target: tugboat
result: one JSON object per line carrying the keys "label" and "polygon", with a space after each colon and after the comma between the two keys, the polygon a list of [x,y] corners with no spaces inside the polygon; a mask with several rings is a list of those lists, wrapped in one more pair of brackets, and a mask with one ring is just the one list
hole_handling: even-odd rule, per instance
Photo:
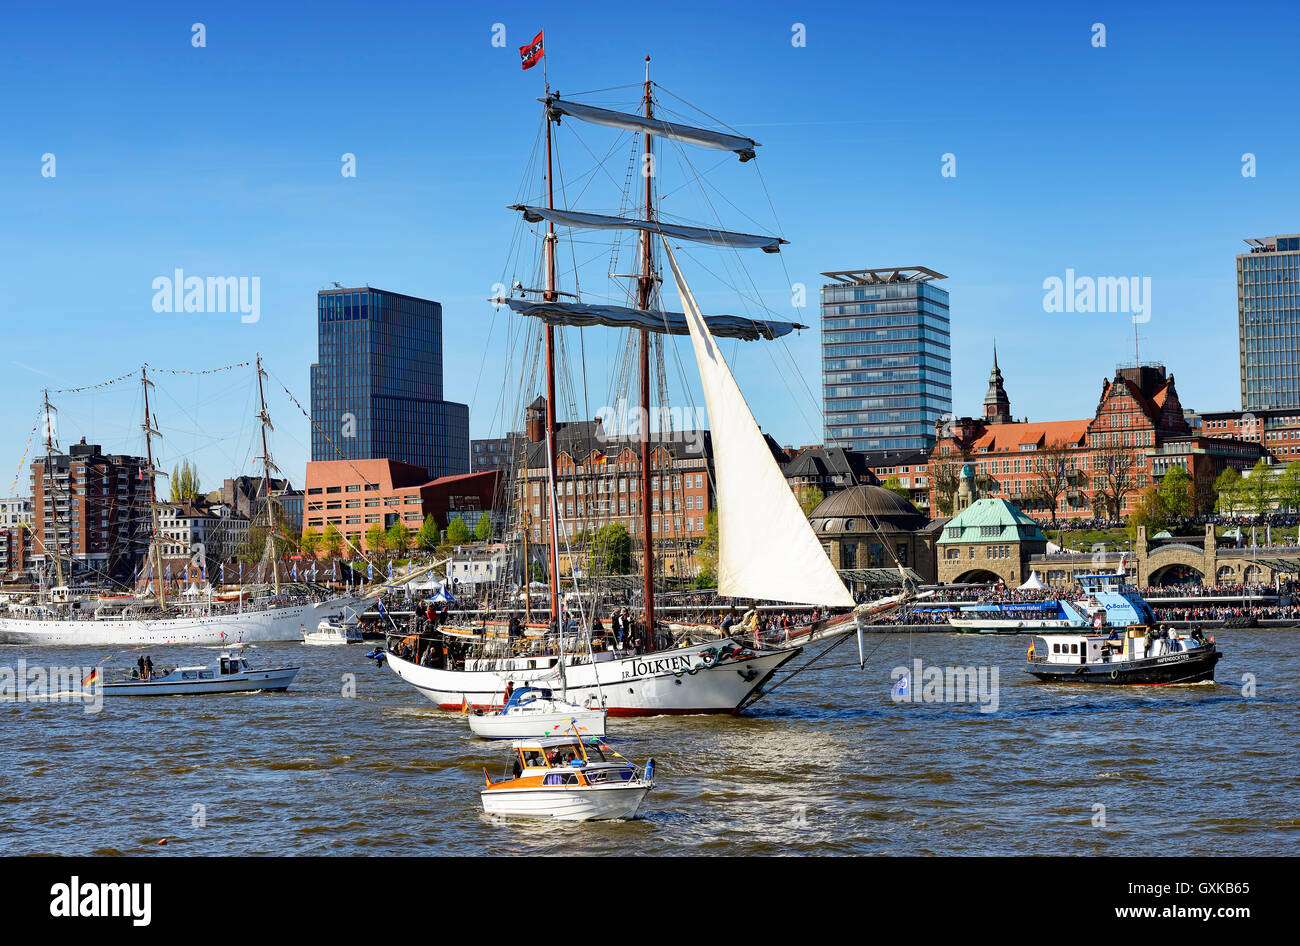
{"label": "tugboat", "polygon": [[1116,631],[1109,636],[1086,634],[1039,636],[1043,647],[1030,643],[1027,670],[1041,681],[1060,683],[1131,685],[1172,685],[1213,681],[1215,666],[1222,656],[1212,637],[1206,638],[1198,627],[1186,636],[1164,627],[1157,630],[1147,626],[1130,626],[1121,638]]}
{"label": "tugboat", "polygon": [[514,757],[512,776],[495,782],[484,772],[486,786],[480,793],[485,813],[498,815],[548,818],[575,821],[631,819],[653,787],[654,759],[640,770],[599,738],[572,735],[534,740],[518,740],[513,743]]}
{"label": "tugboat", "polygon": [[599,707],[589,708],[555,698],[551,690],[537,687],[522,687],[512,692],[500,712],[475,711],[469,715],[469,725],[472,732],[482,739],[500,739],[541,738],[576,728],[578,732],[601,737],[605,735],[605,711]]}
{"label": "tugboat", "polygon": [[113,682],[106,681],[101,685],[105,696],[151,696],[204,694],[261,691],[279,692],[286,691],[301,668],[297,666],[253,667],[237,649],[220,654],[217,667],[203,666],[178,667],[162,675],[153,677],[139,677]]}

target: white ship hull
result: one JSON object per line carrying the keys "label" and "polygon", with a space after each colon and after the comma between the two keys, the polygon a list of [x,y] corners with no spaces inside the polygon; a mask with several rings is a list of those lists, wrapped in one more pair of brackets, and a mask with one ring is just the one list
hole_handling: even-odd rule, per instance
{"label": "white ship hull", "polygon": [[538,738],[571,732],[575,725],[579,734],[603,737],[606,733],[605,726],[605,714],[598,709],[587,710],[575,707],[563,712],[532,712],[524,713],[471,715],[468,720],[471,731],[480,738],[490,740]]}
{"label": "white ship hull", "polygon": [[539,817],[577,821],[626,819],[634,817],[653,784],[639,782],[628,785],[560,786],[544,786],[514,789],[483,790],[481,796],[485,812],[502,816]]}
{"label": "white ship hull", "polygon": [[356,604],[359,599],[348,597],[308,604],[240,613],[143,619],[67,620],[46,620],[0,617],[0,643],[39,646],[156,646],[175,644],[219,645],[237,643],[302,641],[306,630]]}
{"label": "white ship hull", "polygon": [[290,686],[300,667],[287,667],[264,670],[250,670],[209,679],[138,681],[102,684],[104,696],[147,696],[192,695],[260,691],[284,691]]}
{"label": "white ship hull", "polygon": [[[608,714],[616,717],[682,714],[732,713],[779,668],[799,654],[801,647],[773,650],[756,650],[732,639],[600,662],[570,663],[565,672],[566,700],[581,706],[600,707],[602,690]],[[557,689],[560,685],[558,668],[473,670],[446,670],[421,666],[388,653],[386,661],[395,673],[444,710],[459,710],[466,702],[472,708],[489,709],[500,705],[507,682]]]}

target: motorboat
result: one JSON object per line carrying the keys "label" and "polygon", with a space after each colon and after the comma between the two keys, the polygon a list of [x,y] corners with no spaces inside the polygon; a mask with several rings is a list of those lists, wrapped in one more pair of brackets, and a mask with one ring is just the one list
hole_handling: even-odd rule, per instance
{"label": "motorboat", "polygon": [[281,692],[287,690],[301,667],[289,665],[262,667],[252,667],[240,649],[221,652],[217,666],[198,665],[177,667],[169,671],[149,677],[134,676],[126,680],[104,681],[100,685],[105,696],[152,696],[204,694],[260,691]]}
{"label": "motorboat", "polygon": [[343,645],[354,643],[361,643],[363,639],[360,629],[355,625],[347,625],[335,619],[323,619],[318,625],[315,631],[304,632],[302,644],[320,646]]}
{"label": "motorboat", "polygon": [[571,735],[539,739],[516,740],[512,746],[513,758],[511,775],[494,782],[484,769],[485,787],[480,793],[484,810],[488,814],[576,821],[628,819],[634,817],[653,785],[654,759],[650,760],[642,770],[616,752],[600,737]]}
{"label": "motorboat", "polygon": [[1116,631],[1106,636],[1098,634],[1055,634],[1041,637],[1042,647],[1030,644],[1027,671],[1042,681],[1058,683],[1134,685],[1170,685],[1213,681],[1214,668],[1222,656],[1212,637],[1206,638],[1198,628],[1185,635],[1170,629],[1135,626],[1127,628],[1122,637]]}
{"label": "motorboat", "polygon": [[469,725],[472,732],[481,738],[490,740],[532,738],[569,734],[604,736],[606,714],[603,708],[596,706],[582,706],[555,697],[552,690],[538,687],[522,687],[514,690],[499,711],[474,711],[468,715]]}

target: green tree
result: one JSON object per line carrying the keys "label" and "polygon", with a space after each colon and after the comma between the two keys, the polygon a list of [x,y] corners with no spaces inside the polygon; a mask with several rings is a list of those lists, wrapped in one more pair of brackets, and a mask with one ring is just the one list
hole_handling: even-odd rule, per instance
{"label": "green tree", "polygon": [[199,478],[196,470],[188,460],[183,460],[179,466],[174,466],[170,482],[170,502],[191,502],[198,497],[200,491]]}
{"label": "green tree", "polygon": [[1256,516],[1263,516],[1269,512],[1276,496],[1276,490],[1270,466],[1261,458],[1243,483],[1245,500],[1248,508]]}
{"label": "green tree", "polygon": [[1241,500],[1241,493],[1243,485],[1242,479],[1236,468],[1226,467],[1215,481],[1215,491],[1217,495],[1216,509],[1219,513],[1229,515],[1234,513]]}
{"label": "green tree", "polygon": [[705,535],[696,552],[696,560],[699,567],[697,587],[711,587],[716,586],[719,542],[719,528],[716,510],[710,510],[705,516]]}
{"label": "green tree", "polygon": [[315,559],[321,546],[322,539],[321,535],[315,528],[308,528],[302,536],[299,547],[302,553]]}
{"label": "green tree", "polygon": [[327,558],[332,560],[339,556],[344,546],[343,536],[334,523],[327,523],[321,542]]}
{"label": "green tree", "polygon": [[411,530],[398,518],[393,523],[386,532],[385,541],[388,548],[397,552],[404,552],[409,547],[411,540]]}
{"label": "green tree", "polygon": [[616,522],[604,525],[594,531],[590,545],[592,570],[598,575],[623,575],[633,572],[632,545],[631,537],[625,525]]}
{"label": "green tree", "polygon": [[455,519],[451,520],[448,525],[447,532],[447,543],[451,545],[463,545],[469,542],[470,536],[470,532],[468,527],[461,516],[457,515]]}
{"label": "green tree", "polygon": [[431,513],[426,516],[416,536],[416,544],[422,549],[431,551],[436,549],[441,541],[441,531]]}
{"label": "green tree", "polygon": [[387,538],[386,532],[381,524],[377,522],[371,525],[366,531],[366,542],[367,548],[372,554],[380,552],[385,549]]}
{"label": "green tree", "polygon": [[805,516],[809,516],[815,507],[823,501],[825,496],[822,490],[814,485],[807,485],[800,488],[796,494],[797,500]]}
{"label": "green tree", "polygon": [[895,493],[905,499],[910,500],[910,490],[906,487],[902,486],[901,482],[896,475],[890,475],[882,485],[884,488]]}
{"label": "green tree", "polygon": [[1158,487],[1159,498],[1166,520],[1176,520],[1187,516],[1191,510],[1193,495],[1191,477],[1182,465],[1173,465],[1165,474]]}
{"label": "green tree", "polygon": [[1281,508],[1289,512],[1295,512],[1300,511],[1300,461],[1293,460],[1289,463],[1277,479],[1277,497]]}
{"label": "green tree", "polygon": [[491,538],[493,530],[489,512],[484,512],[477,521],[474,532],[474,537],[477,541],[484,542]]}
{"label": "green tree", "polygon": [[1136,538],[1138,528],[1145,525],[1148,539],[1164,528],[1167,521],[1167,513],[1159,486],[1151,486],[1143,491],[1133,512],[1128,518],[1127,527],[1130,538]]}

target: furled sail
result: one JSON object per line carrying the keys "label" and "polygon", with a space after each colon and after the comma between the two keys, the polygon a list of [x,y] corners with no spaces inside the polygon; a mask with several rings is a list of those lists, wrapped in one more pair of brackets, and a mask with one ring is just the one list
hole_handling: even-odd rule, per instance
{"label": "furled sail", "polygon": [[667,240],[665,245],[687,320],[708,412],[714,450],[719,526],[718,591],[722,595],[851,608],[855,601],[837,574],[777,464],[684,279]]}
{"label": "furled sail", "polygon": [[789,242],[781,238],[682,225],[653,220],[645,220],[528,205],[510,205],[509,209],[520,211],[528,222],[547,220],[563,226],[588,229],[635,229],[687,240],[731,248],[758,248],[770,253],[779,252],[780,245]]}
{"label": "furled sail", "polygon": [[[489,301],[508,305],[510,309],[522,315],[540,318],[549,324],[583,327],[597,325],[619,328],[624,327],[675,335],[689,335],[689,330],[685,314],[670,312],[656,312],[610,305],[532,301],[514,298],[498,298]],[[752,319],[741,316],[718,315],[705,317],[709,328],[714,335],[751,341],[759,339],[773,340],[805,326],[798,323]]]}
{"label": "furled sail", "polygon": [[758,143],[749,138],[592,106],[562,100],[557,96],[537,100],[545,103],[552,120],[559,121],[557,116],[566,115],[595,124],[627,130],[646,132],[658,137],[715,149],[736,152],[742,162],[753,159]]}

